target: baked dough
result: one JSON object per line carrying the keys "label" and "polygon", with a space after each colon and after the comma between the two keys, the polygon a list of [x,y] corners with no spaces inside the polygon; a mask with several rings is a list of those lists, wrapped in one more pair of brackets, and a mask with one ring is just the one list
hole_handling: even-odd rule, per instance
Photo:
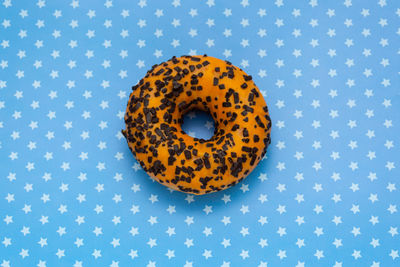
{"label": "baked dough", "polygon": [[[175,57],[158,65],[154,65],[133,89],[127,107],[125,117],[126,129],[122,131],[134,156],[143,168],[153,179],[170,188],[180,191],[199,195],[226,189],[238,183],[248,175],[265,155],[267,147],[270,143],[271,122],[265,100],[250,76],[227,61],[205,55],[203,56],[189,56]],[[193,109],[199,109],[210,113],[215,123],[215,132],[211,139],[207,140],[191,137],[182,130],[183,115]]]}

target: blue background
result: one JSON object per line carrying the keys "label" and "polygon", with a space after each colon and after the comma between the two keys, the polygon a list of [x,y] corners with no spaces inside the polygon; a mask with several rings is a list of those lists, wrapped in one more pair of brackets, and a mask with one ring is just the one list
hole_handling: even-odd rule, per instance
{"label": "blue background", "polygon": [[[100,1],[44,2],[2,0],[0,9],[0,266],[298,266],[399,266],[400,236],[399,196],[400,54],[400,4],[396,1],[166,1]],[[191,198],[182,193],[170,191],[150,179],[133,158],[120,131],[124,127],[123,116],[131,87],[155,64],[174,56],[203,53],[230,61],[251,74],[265,97],[273,123],[272,140],[267,156],[241,184],[223,192]],[[195,114],[194,118],[187,117],[186,125],[196,136],[209,135],[214,129],[205,127],[206,117]],[[149,239],[156,239],[156,246],[150,247]],[[193,240],[193,246],[185,246],[187,240]],[[41,246],[38,242],[45,239],[48,244]],[[157,217],[155,224],[149,222],[151,217]],[[259,243],[261,239],[267,240],[263,247]],[[96,236],[96,226],[102,233]]]}

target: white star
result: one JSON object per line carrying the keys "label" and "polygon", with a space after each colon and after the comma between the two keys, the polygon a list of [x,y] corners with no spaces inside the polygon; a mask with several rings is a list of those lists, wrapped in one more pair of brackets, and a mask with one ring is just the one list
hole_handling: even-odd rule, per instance
{"label": "white star", "polygon": [[224,223],[225,227],[226,225],[231,223],[230,218],[231,217],[224,216],[222,220],[220,221],[223,223]]}
{"label": "white star", "polygon": [[276,165],[277,170],[278,168],[280,172],[281,171],[285,169],[286,169],[285,164],[284,162],[278,162],[277,167]]}
{"label": "white star", "polygon": [[258,200],[262,203],[263,203],[267,201],[268,201],[267,196],[266,194],[260,194]]}
{"label": "white star", "polygon": [[355,120],[349,120],[348,124],[347,124],[351,129],[357,126],[357,124]]}
{"label": "white star", "polygon": [[298,171],[294,177],[297,181],[301,181],[305,179],[304,178],[303,173],[298,173]]}
{"label": "white star", "polygon": [[321,228],[317,227],[316,226],[314,233],[315,234],[319,237],[319,236],[324,234],[322,226]]}
{"label": "white star", "polygon": [[391,183],[389,182],[386,188],[388,190],[391,192],[396,190],[395,184],[393,183]]}
{"label": "white star", "polygon": [[336,237],[333,243],[333,246],[334,244],[337,249],[339,247],[342,246],[342,239],[338,239]]}
{"label": "white star", "polygon": [[336,203],[340,201],[341,201],[341,195],[339,194],[334,194],[332,198],[331,199]]}
{"label": "white star", "polygon": [[[31,184],[26,183],[24,187],[24,190],[27,192],[29,192],[33,190],[33,185]],[[15,177],[11,176],[11,175],[10,173],[8,177],[7,177],[10,181],[15,180]]]}
{"label": "white star", "polygon": [[323,252],[323,250],[316,250],[315,254],[313,255],[318,258],[318,260],[324,257]]}
{"label": "white star", "polygon": [[334,222],[336,226],[341,223],[342,223],[341,217],[339,216],[334,216],[334,219],[331,221]]}
{"label": "white star", "polygon": [[239,254],[242,258],[243,259],[249,258],[250,256],[249,255],[249,251],[247,250],[242,250],[240,254]]}
{"label": "white star", "polygon": [[4,237],[4,240],[2,242],[5,247],[7,247],[12,244],[11,242],[11,238]]}
{"label": "white star", "polygon": [[189,239],[187,237],[184,243],[187,247],[188,248],[192,246],[194,246],[193,239]]}
{"label": "white star", "polygon": [[350,47],[354,45],[354,44],[352,39],[346,39],[345,44],[347,47]]}
{"label": "white star", "polygon": [[167,231],[165,232],[170,236],[177,234],[175,232],[175,228],[173,227],[168,227]]}
{"label": "white star", "polygon": [[37,243],[42,247],[43,247],[47,245],[47,238],[43,238],[41,237],[39,242]]}
{"label": "white star", "polygon": [[365,9],[363,8],[361,12],[361,13],[364,17],[369,16],[369,9]]}
{"label": "white star", "polygon": [[385,98],[382,104],[383,106],[384,104],[385,108],[387,108],[391,106],[391,101],[392,100],[388,99]]}
{"label": "white star", "polygon": [[175,251],[173,250],[169,250],[169,248],[166,254],[165,254],[168,258],[169,259],[173,258],[174,256],[175,258]]}
{"label": "white star", "polygon": [[49,201],[50,201],[50,195],[48,194],[43,194],[41,198],[41,200],[45,203]]}
{"label": "white star", "polygon": [[212,251],[210,250],[204,249],[204,251],[202,255],[206,258],[206,260],[211,257],[212,257]]}
{"label": "white star", "polygon": [[264,29],[262,29],[260,28],[257,33],[258,36],[261,37],[265,37],[267,35],[267,31]]}
{"label": "white star", "polygon": [[394,260],[399,257],[399,253],[398,250],[395,250],[391,249],[391,253],[388,255]]}
{"label": "white star", "polygon": [[120,239],[113,238],[113,239],[110,243],[114,248],[118,246],[120,246]]}
{"label": "white star", "polygon": [[370,245],[374,247],[375,248],[378,246],[380,246],[379,241],[379,239],[372,238],[372,242],[371,240]]}
{"label": "white star", "polygon": [[287,257],[286,254],[286,250],[280,250],[279,248],[279,251],[277,255],[281,260],[282,260],[282,259]]}
{"label": "white star", "polygon": [[258,222],[262,225],[263,225],[267,223],[268,223],[267,217],[263,216],[260,216]]}
{"label": "white star", "polygon": [[11,160],[15,160],[18,159],[18,152],[11,152],[9,156],[9,157]]}
{"label": "white star", "polygon": [[29,256],[29,250],[27,249],[21,249],[21,252],[18,254],[23,258],[24,258]]}
{"label": "white star", "polygon": [[131,258],[132,259],[136,258],[137,256],[138,258],[138,254],[137,250],[133,250],[131,249],[129,254],[128,254]]}
{"label": "white star", "polygon": [[374,225],[378,223],[379,223],[378,216],[371,216],[370,220],[369,221]]}
{"label": "white star", "polygon": [[353,250],[352,256],[357,260],[359,258],[361,258],[361,251]]}
{"label": "white star", "polygon": [[315,208],[313,209],[315,213],[316,212],[318,214],[324,211],[323,210],[323,209],[321,205],[315,205]]}
{"label": "white star", "polygon": [[393,237],[396,235],[398,235],[397,227],[393,227],[391,226],[389,231],[387,232]]}
{"label": "white star", "polygon": [[95,258],[96,259],[102,256],[101,254],[101,250],[94,249],[93,253],[92,254]]}
{"label": "white star", "polygon": [[97,225],[93,231],[93,233],[97,236],[102,235],[100,234],[104,234],[102,232],[102,228],[101,227],[97,227]]}
{"label": "white star", "polygon": [[381,38],[380,42],[378,43],[383,47],[384,47],[388,45],[389,45],[388,40],[388,39]]}
{"label": "white star", "polygon": [[29,171],[33,171],[31,170],[35,169],[34,163],[32,162],[28,162],[26,166],[24,167]]}
{"label": "white star", "polygon": [[359,212],[360,212],[359,205],[356,205],[352,204],[352,208],[350,210],[355,214]]}
{"label": "white star", "polygon": [[274,4],[278,7],[280,7],[284,5],[283,0],[276,0]]}
{"label": "white star", "polygon": [[276,210],[281,214],[286,212],[286,206],[278,205],[278,208]]}
{"label": "white star", "polygon": [[203,234],[206,236],[212,235],[212,228],[206,227],[205,227],[203,231]]}
{"label": "white star", "polygon": [[355,170],[358,169],[358,163],[356,162],[350,162],[349,166],[350,170],[351,168],[353,172]]}
{"label": "white star", "polygon": [[286,228],[279,227],[277,231],[277,232],[280,236],[281,237],[284,235],[286,235]]}
{"label": "white star", "polygon": [[312,39],[309,44],[314,48],[317,46],[319,46],[319,42],[318,39]]}
{"label": "white star", "polygon": [[223,247],[225,248],[229,246],[231,246],[230,239],[225,239],[225,237],[221,243],[221,245],[225,246]]}
{"label": "white star", "polygon": [[112,220],[111,220],[114,224],[115,225],[122,223],[121,222],[120,218],[122,217],[118,216],[114,216]]}
{"label": "white star", "polygon": [[295,139],[299,139],[303,138],[303,132],[301,131],[296,130],[295,134],[293,135],[297,138]]}
{"label": "white star", "polygon": [[359,189],[359,188],[358,184],[355,184],[353,182],[350,188],[353,192],[360,190]]}
{"label": "white star", "polygon": [[30,234],[30,228],[25,226],[24,225],[21,231],[21,234],[22,232],[24,236],[27,236],[25,235]]}
{"label": "white star", "polygon": [[353,227],[352,231],[350,232],[355,236],[360,235],[361,234],[360,229],[361,228]]}
{"label": "white star", "polygon": [[376,194],[371,194],[373,193],[370,194],[368,199],[371,200],[372,204],[373,203],[376,201],[378,201],[378,195]]}
{"label": "white star", "polygon": [[150,217],[148,221],[151,225],[153,225],[159,222],[157,222],[157,217],[151,216]]}
{"label": "white star", "polygon": [[205,208],[203,210],[207,215],[212,212],[212,206],[205,205]]}
{"label": "white star", "polygon": [[65,250],[62,250],[58,249],[56,254],[59,259],[65,256]]}
{"label": "white star", "polygon": [[299,248],[300,248],[304,246],[305,246],[305,244],[304,239],[297,239],[296,244]]}
{"label": "white star", "polygon": [[322,169],[322,163],[320,162],[314,162],[313,166],[311,167],[315,169],[315,171],[317,171],[321,169]]}
{"label": "white star", "polygon": [[282,192],[286,190],[286,185],[284,184],[280,184],[280,182],[276,188],[279,192]]}
{"label": "white star", "polygon": [[292,13],[291,14],[296,18],[301,15],[301,13],[300,9],[293,9]]}
{"label": "white star", "polygon": [[249,235],[249,231],[248,228],[242,227],[240,233],[241,233],[243,237],[247,235]]}
{"label": "white star", "polygon": [[299,152],[297,150],[294,156],[297,160],[303,159],[304,158],[303,153],[304,152]]}

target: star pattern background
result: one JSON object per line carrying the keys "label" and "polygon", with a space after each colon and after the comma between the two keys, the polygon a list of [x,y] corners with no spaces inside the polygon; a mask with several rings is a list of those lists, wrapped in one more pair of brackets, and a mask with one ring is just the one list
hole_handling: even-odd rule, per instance
{"label": "star pattern background", "polygon": [[[162,1],[149,0],[131,1],[22,1],[2,0],[0,9],[0,266],[186,266],[335,266],[399,266],[400,235],[399,197],[400,51],[400,6],[398,1],[282,1],[188,1],[184,0]],[[273,124],[272,141],[266,157],[246,180],[229,190],[205,196],[193,196],[171,191],[150,180],[132,156],[120,131],[124,127],[123,116],[131,87],[154,65],[175,55],[206,54],[231,61],[252,75],[268,103]],[[209,136],[213,131],[213,123],[203,114],[189,113],[184,124],[193,136]]]}

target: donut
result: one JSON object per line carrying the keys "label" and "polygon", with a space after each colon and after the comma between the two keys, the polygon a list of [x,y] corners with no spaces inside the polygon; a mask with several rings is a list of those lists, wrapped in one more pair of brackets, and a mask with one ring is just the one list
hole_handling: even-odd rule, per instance
{"label": "donut", "polygon": [[[241,181],[252,171],[264,156],[270,143],[271,121],[265,100],[250,76],[241,69],[229,62],[205,55],[173,57],[169,60],[153,66],[131,91],[124,118],[126,127],[122,132],[126,139],[131,152],[149,176],[163,185],[178,191],[200,195],[227,189]],[[191,137],[182,130],[183,115],[192,110],[200,110],[210,113],[214,121],[215,128],[214,135],[208,140]]]}

